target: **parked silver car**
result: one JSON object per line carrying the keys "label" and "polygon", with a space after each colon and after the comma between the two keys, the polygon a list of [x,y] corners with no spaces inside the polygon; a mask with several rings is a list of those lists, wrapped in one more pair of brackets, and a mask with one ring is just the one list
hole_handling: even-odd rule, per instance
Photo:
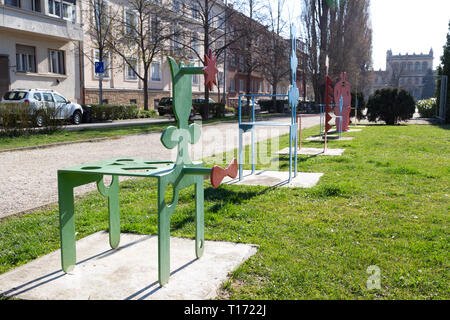
{"label": "parked silver car", "polygon": [[36,125],[40,126],[44,126],[44,117],[37,111],[47,108],[54,110],[53,118],[60,120],[67,119],[72,120],[72,123],[77,125],[81,123],[83,111],[81,105],[71,102],[62,95],[54,90],[40,89],[14,89],[5,93],[2,98],[2,103],[28,103],[31,107],[31,112],[36,115]]}

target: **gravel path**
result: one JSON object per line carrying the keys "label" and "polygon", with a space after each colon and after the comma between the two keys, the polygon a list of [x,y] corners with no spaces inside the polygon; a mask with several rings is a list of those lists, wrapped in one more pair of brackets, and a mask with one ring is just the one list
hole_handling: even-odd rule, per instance
{"label": "gravel path", "polygon": [[[124,136],[119,139],[71,144],[42,149],[38,149],[0,153],[0,218],[48,204],[57,202],[57,170],[64,168],[98,161],[116,157],[127,157],[153,159],[169,159],[174,160],[176,156],[175,151],[164,148],[160,141],[161,132]],[[192,151],[191,159],[197,159],[226,151],[232,150],[238,147],[238,131],[236,122],[230,123],[229,122],[203,126],[202,131],[202,138],[195,146]],[[264,140],[288,133],[288,127],[267,127],[257,126],[255,138],[259,141]],[[303,118],[302,127],[305,128],[319,124],[319,116],[312,116]],[[92,183],[75,189],[75,196],[96,189],[96,184]],[[288,123],[291,118],[278,118],[270,121]],[[248,144],[250,140],[250,134],[245,134],[244,144]]]}

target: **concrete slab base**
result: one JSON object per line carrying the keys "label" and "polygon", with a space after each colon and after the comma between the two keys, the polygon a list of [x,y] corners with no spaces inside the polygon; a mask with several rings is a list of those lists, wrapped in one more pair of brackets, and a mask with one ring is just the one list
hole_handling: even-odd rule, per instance
{"label": "concrete slab base", "polygon": [[274,171],[258,170],[252,175],[250,170],[243,170],[243,178],[240,182],[238,177],[234,179],[227,177],[223,180],[223,184],[236,185],[249,185],[256,186],[279,187],[293,187],[310,188],[316,185],[323,173],[317,173],[297,172],[297,176],[292,178],[290,183],[288,184],[289,172],[285,171]]}
{"label": "concrete slab base", "polygon": [[168,284],[161,288],[158,282],[157,236],[130,234],[121,234],[121,243],[118,249],[113,250],[109,247],[108,232],[101,231],[77,241],[77,265],[72,273],[66,275],[60,268],[60,249],[6,273],[0,275],[0,295],[33,300],[85,300],[89,299],[102,300],[167,300],[183,300],[188,299],[199,300],[215,298],[221,283],[227,279],[227,275],[257,251],[257,247],[253,245],[213,241],[205,241],[204,255],[198,260],[195,256],[195,240],[171,237],[171,275]]}
{"label": "concrete slab base", "polygon": [[[344,132],[361,132],[362,130],[363,129],[348,128],[350,129]],[[329,131],[328,134],[337,134],[339,133],[335,130],[333,131]]]}
{"label": "concrete slab base", "polygon": [[[302,155],[310,155],[317,156],[315,155],[328,156],[341,156],[345,149],[333,149],[327,148],[326,152],[324,152],[323,148],[300,148],[302,149],[297,149],[297,154]],[[278,154],[287,155],[289,155],[289,147],[279,150]]]}
{"label": "concrete slab base", "polygon": [[[338,135],[327,135],[327,139],[330,140],[345,141],[352,140],[355,138],[353,137],[341,137],[340,139]],[[313,136],[305,139],[305,140],[312,141],[322,141],[325,139],[321,136]]]}

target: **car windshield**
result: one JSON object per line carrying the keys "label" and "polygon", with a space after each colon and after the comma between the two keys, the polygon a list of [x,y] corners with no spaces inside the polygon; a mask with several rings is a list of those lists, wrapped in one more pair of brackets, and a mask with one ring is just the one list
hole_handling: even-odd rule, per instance
{"label": "car windshield", "polygon": [[159,103],[162,104],[166,103],[170,103],[171,102],[171,98],[162,98]]}
{"label": "car windshield", "polygon": [[27,96],[27,92],[17,91],[8,91],[10,92],[6,92],[3,97],[6,100],[19,100],[23,99]]}

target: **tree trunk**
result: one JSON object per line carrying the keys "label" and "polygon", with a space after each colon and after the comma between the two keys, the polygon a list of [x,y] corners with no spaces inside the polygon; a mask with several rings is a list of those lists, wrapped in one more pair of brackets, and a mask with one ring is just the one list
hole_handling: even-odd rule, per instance
{"label": "tree trunk", "polygon": [[144,106],[144,110],[148,110],[148,68],[146,68],[144,72],[143,83],[143,90]]}

